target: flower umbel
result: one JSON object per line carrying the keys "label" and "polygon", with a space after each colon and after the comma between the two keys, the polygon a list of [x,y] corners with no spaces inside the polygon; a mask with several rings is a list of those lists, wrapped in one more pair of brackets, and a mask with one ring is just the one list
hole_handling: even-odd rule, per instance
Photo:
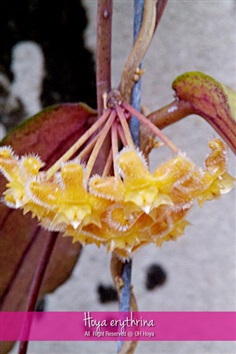
{"label": "flower umbel", "polygon": [[[42,226],[46,229],[63,232],[64,236],[72,236],[74,242],[78,241],[84,244],[94,243],[98,246],[103,245],[107,246],[108,251],[115,251],[120,257],[125,258],[131,257],[134,251],[146,244],[151,243],[161,246],[164,241],[174,240],[182,235],[188,223],[185,218],[195,199],[201,205],[207,200],[211,200],[232,189],[234,178],[227,173],[227,150],[225,144],[218,139],[213,140],[208,144],[212,151],[205,161],[206,169],[199,168],[184,154],[144,116],[126,103],[111,101],[104,113],[76,143],[50,168],[46,171],[41,170],[44,164],[39,157],[34,155],[16,156],[10,147],[0,147],[0,170],[8,181],[4,197],[5,204],[12,208],[22,208],[24,213],[31,211],[33,216],[37,218]],[[152,130],[174,153],[175,157],[157,167],[153,174],[149,171],[147,162],[141,152],[134,146],[127,121],[134,113],[140,121]],[[94,164],[99,155],[102,144],[109,133],[111,137],[111,151],[103,172],[101,176],[93,173]],[[85,165],[82,158],[91,151],[87,164]],[[75,159],[70,159],[80,149]],[[93,136],[89,143],[85,145],[88,139]],[[119,149],[122,142],[123,148]]]}

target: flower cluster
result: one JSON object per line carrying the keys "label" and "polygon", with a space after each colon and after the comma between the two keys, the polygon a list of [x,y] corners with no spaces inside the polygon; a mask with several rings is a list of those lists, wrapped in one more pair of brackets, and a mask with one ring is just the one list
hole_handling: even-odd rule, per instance
{"label": "flower cluster", "polygon": [[85,165],[78,158],[65,162],[60,162],[60,167],[52,174],[41,170],[44,165],[40,158],[34,155],[16,156],[10,147],[0,147],[0,169],[8,181],[7,188],[4,194],[5,204],[12,208],[22,208],[24,213],[31,212],[33,216],[37,218],[42,226],[47,229],[61,232],[66,236],[73,236],[73,242],[79,241],[83,244],[107,245],[108,251],[115,251],[121,258],[128,258],[141,246],[152,242],[159,246],[165,241],[174,240],[183,234],[185,228],[188,223],[185,218],[195,199],[201,205],[206,201],[217,197],[231,190],[234,180],[228,173],[226,169],[227,152],[225,146],[219,139],[215,139],[208,144],[212,151],[205,161],[205,169],[198,167],[182,153],[177,153],[175,157],[157,167],[153,173],[150,172],[144,157],[138,149],[129,144],[113,156],[113,175],[94,175],[90,176]]}

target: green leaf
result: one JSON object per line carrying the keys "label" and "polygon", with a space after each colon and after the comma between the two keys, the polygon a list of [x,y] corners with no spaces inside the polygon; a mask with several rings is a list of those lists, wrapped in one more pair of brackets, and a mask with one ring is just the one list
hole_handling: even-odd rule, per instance
{"label": "green leaf", "polygon": [[236,93],[228,87],[216,81],[216,80],[209,76],[199,72],[188,72],[176,78],[173,83],[172,86],[176,93],[177,99],[190,103],[195,113],[203,117],[222,137],[228,144],[235,153],[236,151]]}
{"label": "green leaf", "polygon": [[[1,271],[0,284],[0,307],[1,311],[24,311],[26,307],[27,298],[29,291],[44,245],[50,235],[50,233],[39,227],[36,220],[31,218],[30,214],[23,216],[22,211],[9,209],[2,202],[0,205],[0,267]],[[27,121],[7,135],[1,142],[0,145],[11,145],[14,151],[19,155],[27,153],[34,153],[40,155],[42,159],[46,162],[46,168],[50,167],[89,127],[89,119],[96,117],[96,112],[92,110],[84,104],[65,104],[52,107],[46,109]],[[40,290],[40,296],[53,291],[69,277],[78,259],[81,249],[81,245],[77,243],[72,244],[70,237],[64,238],[59,234]],[[0,196],[5,189],[6,179],[0,174]],[[2,353],[6,353],[13,344],[4,342],[1,347]]]}

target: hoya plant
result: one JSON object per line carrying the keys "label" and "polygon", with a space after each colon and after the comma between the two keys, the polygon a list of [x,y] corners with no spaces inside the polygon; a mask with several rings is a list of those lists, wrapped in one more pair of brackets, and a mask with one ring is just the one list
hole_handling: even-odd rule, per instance
{"label": "hoya plant", "polygon": [[[141,94],[140,81],[143,75],[141,65],[166,6],[167,0],[155,0],[135,1],[136,10],[134,44],[123,70],[119,86],[111,88],[111,36],[112,0],[100,0],[98,5],[96,73],[97,87],[97,111],[82,103],[66,103],[47,108],[23,123],[7,135],[1,142],[0,152],[1,190],[2,198],[0,218],[1,230],[1,311],[34,311],[38,300],[58,287],[70,276],[83,246],[94,244],[99,247],[105,247],[111,256],[111,272],[118,294],[120,311],[136,311],[138,307],[130,282],[133,258],[137,250],[149,244],[159,248],[164,242],[176,240],[187,232],[189,225],[187,215],[195,204],[204,208],[204,204],[230,191],[235,180],[227,171],[227,158],[228,150],[236,151],[236,94],[229,88],[202,72],[187,72],[176,78],[171,85],[176,95],[173,102],[147,115],[140,102]],[[167,136],[161,130],[192,114],[197,114],[213,127],[218,135],[206,144],[207,156],[204,169],[199,166]],[[157,155],[162,146],[166,146],[170,153],[167,161],[156,166],[152,173],[149,167],[148,156],[154,148]],[[120,353],[133,353],[136,345],[133,341],[119,346]],[[19,354],[27,353],[27,342],[21,342]],[[5,341],[2,353],[7,353],[13,344]]]}

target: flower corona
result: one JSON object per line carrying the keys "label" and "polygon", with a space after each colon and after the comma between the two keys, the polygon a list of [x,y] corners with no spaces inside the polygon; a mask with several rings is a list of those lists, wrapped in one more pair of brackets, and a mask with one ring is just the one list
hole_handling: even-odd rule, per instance
{"label": "flower corona", "polygon": [[[227,172],[227,149],[223,142],[218,139],[213,140],[208,144],[212,151],[205,161],[205,169],[198,167],[183,153],[155,126],[144,116],[128,104],[121,102],[110,102],[103,114],[71,148],[52,166],[46,171],[41,169],[44,165],[39,156],[29,154],[24,156],[18,157],[9,146],[0,147],[0,170],[8,181],[7,189],[4,193],[4,202],[11,208],[22,208],[24,214],[30,211],[38,220],[43,227],[49,230],[62,232],[66,236],[71,236],[74,242],[78,241],[84,244],[106,245],[108,251],[114,251],[122,258],[129,258],[137,249],[146,244],[153,243],[160,247],[164,241],[174,240],[183,234],[188,223],[185,218],[195,199],[201,207],[206,200],[211,200],[231,190],[234,180]],[[128,120],[133,114],[154,133],[174,152],[175,156],[168,161],[160,165],[151,174],[146,160],[141,151],[135,147],[129,129]],[[102,174],[98,175],[93,172],[94,162],[98,159],[101,146],[109,133],[111,137],[111,151]],[[90,155],[86,165],[83,159],[85,153]],[[90,143],[86,143],[90,137]],[[77,153],[77,157],[71,158]]]}

